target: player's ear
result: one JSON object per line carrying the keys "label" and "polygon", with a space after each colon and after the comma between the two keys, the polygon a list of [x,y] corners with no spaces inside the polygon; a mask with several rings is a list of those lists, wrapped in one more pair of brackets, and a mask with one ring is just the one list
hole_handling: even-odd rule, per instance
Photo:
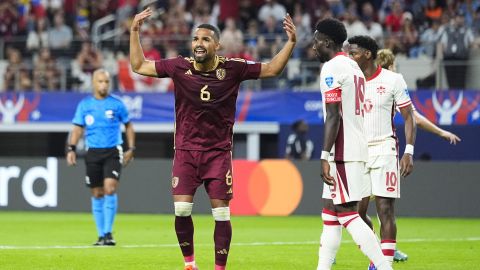
{"label": "player's ear", "polygon": [[218,50],[221,48],[221,45],[219,41],[216,41],[215,44],[215,49]]}
{"label": "player's ear", "polygon": [[372,54],[370,50],[365,50],[365,55],[367,59],[370,59],[372,56]]}

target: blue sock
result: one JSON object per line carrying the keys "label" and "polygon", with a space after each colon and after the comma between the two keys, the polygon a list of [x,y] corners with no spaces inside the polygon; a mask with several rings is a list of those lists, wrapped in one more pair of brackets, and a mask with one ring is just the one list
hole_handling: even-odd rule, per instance
{"label": "blue sock", "polygon": [[104,236],[104,230],[103,232],[104,224],[104,198],[98,198],[92,197],[91,199],[92,207],[92,211],[97,229],[98,234],[99,238]]}
{"label": "blue sock", "polygon": [[111,195],[106,195],[104,196],[105,200],[104,209],[104,226],[103,233],[111,233],[118,206],[117,195],[118,194],[113,194]]}

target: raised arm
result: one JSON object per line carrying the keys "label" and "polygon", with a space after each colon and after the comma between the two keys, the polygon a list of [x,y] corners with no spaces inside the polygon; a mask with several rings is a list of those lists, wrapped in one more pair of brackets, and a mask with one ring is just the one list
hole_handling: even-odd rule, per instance
{"label": "raised arm", "polygon": [[143,23],[145,19],[152,15],[152,11],[149,7],[140,13],[135,15],[134,19],[133,19],[130,31],[130,59],[131,67],[134,72],[142,75],[151,76],[156,76],[157,74],[155,67],[155,62],[153,61],[146,60],[144,56],[143,50],[140,43],[139,32],[140,28]]}
{"label": "raised arm", "polygon": [[450,142],[450,144],[456,145],[457,143],[461,141],[461,139],[455,134],[441,128],[436,125],[426,118],[421,114],[418,111],[414,110],[414,116],[418,127],[436,135]]}
{"label": "raised arm", "polygon": [[283,23],[283,27],[288,37],[288,40],[278,54],[274,56],[274,57],[270,62],[266,63],[262,63],[260,75],[259,78],[266,78],[278,76],[282,72],[286,65],[292,53],[296,43],[296,28],[288,12],[284,19]]}

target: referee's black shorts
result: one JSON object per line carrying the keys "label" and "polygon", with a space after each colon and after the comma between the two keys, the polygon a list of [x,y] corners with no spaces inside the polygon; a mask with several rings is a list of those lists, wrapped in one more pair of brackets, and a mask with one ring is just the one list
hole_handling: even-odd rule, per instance
{"label": "referee's black shorts", "polygon": [[108,148],[89,148],[85,157],[86,169],[86,185],[91,188],[96,187],[103,187],[105,178],[113,178],[119,181],[121,172],[123,160],[123,151],[121,145],[116,147]]}

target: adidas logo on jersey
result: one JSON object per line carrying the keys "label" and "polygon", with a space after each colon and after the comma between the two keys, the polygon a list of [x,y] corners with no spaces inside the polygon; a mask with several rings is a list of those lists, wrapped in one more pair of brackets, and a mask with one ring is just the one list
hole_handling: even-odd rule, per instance
{"label": "adidas logo on jersey", "polygon": [[192,75],[192,73],[190,69],[184,73],[187,75]]}

